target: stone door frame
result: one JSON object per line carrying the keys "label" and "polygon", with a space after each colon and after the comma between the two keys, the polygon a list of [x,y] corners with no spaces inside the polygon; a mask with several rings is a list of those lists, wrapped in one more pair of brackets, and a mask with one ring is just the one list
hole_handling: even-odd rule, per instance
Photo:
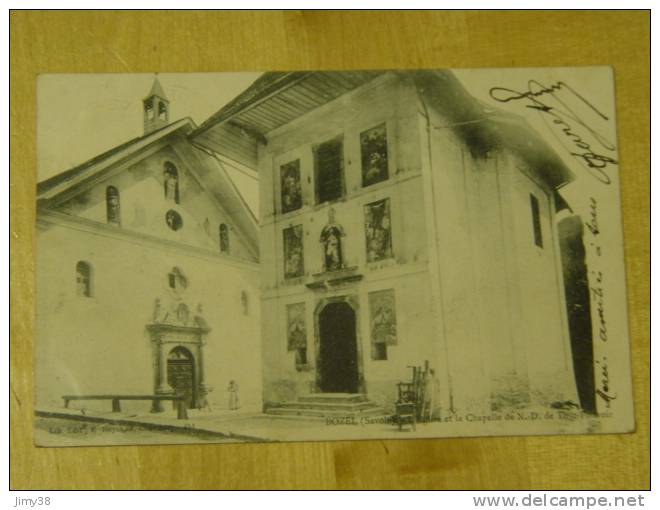
{"label": "stone door frame", "polygon": [[[206,328],[179,326],[163,324],[152,324],[147,326],[151,336],[153,351],[153,380],[154,394],[161,395],[174,395],[174,390],[167,381],[167,369],[169,353],[177,347],[182,347],[188,350],[192,356],[193,362],[193,398],[192,407],[196,408],[203,403],[205,392],[203,349],[204,343],[204,335],[210,330]],[[163,411],[162,406],[159,401],[153,408],[157,411]]]}

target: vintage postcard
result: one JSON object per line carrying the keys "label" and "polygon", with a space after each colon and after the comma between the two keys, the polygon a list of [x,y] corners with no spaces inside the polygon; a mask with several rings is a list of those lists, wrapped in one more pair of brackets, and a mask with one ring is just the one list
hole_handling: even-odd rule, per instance
{"label": "vintage postcard", "polygon": [[40,75],[38,81],[37,295],[35,355],[35,444],[43,446],[360,439],[632,432],[634,427],[621,220],[614,77],[610,67],[581,68],[323,71],[249,73]]}

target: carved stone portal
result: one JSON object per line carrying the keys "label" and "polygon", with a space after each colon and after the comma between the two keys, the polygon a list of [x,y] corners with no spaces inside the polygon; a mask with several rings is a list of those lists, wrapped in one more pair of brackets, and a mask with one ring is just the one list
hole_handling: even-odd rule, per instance
{"label": "carved stone portal", "polygon": [[[200,408],[204,406],[207,392],[204,381],[204,369],[203,350],[205,336],[210,330],[201,314],[201,304],[196,307],[197,314],[192,314],[189,305],[173,292],[168,298],[160,298],[156,300],[151,323],[147,325],[153,346],[154,394],[172,395],[177,394],[183,396],[189,408]],[[155,401],[152,411],[157,413],[163,411],[161,402]]]}

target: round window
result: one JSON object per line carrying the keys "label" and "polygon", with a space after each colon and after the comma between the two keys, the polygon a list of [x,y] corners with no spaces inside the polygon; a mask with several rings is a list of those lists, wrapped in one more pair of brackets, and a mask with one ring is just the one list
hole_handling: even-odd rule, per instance
{"label": "round window", "polygon": [[183,222],[181,217],[179,213],[173,210],[169,210],[166,214],[165,218],[167,224],[169,228],[175,231],[179,230],[183,226]]}

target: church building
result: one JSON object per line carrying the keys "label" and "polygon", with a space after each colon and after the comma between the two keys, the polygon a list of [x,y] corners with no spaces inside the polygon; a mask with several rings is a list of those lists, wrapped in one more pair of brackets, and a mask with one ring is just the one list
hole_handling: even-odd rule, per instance
{"label": "church building", "polygon": [[472,97],[450,71],[417,71],[283,72],[266,74],[191,133],[194,143],[258,171],[260,185],[261,322],[264,408],[271,411],[319,396],[360,395],[389,410],[397,397],[397,383],[411,379],[411,368],[429,362],[439,385],[435,413],[489,411],[577,399],[556,222],[557,212],[568,207],[557,191],[574,177],[553,150],[521,118],[489,109]]}
{"label": "church building", "polygon": [[[157,78],[142,104],[145,134],[37,184],[37,293],[35,380],[37,407],[62,406],[62,395],[164,395],[183,394],[190,409],[209,405],[214,409],[227,409],[227,388],[232,380],[237,387],[242,410],[261,410],[261,386],[259,274],[259,253],[257,221],[217,157],[191,143],[188,136],[196,127],[190,118],[170,122],[168,99]],[[138,401],[121,405],[148,412],[150,403]],[[89,402],[83,405],[108,407],[108,403]]]}

